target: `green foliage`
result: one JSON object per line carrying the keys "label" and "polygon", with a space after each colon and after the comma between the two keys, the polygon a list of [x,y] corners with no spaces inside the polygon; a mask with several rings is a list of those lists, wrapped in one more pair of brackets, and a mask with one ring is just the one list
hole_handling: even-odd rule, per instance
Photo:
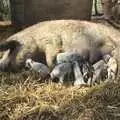
{"label": "green foliage", "polygon": [[9,0],[0,0],[0,20],[6,20],[10,19],[10,5]]}
{"label": "green foliage", "polygon": [[[98,12],[101,13],[103,12],[102,7],[101,0],[97,0],[97,8]],[[93,0],[93,4],[92,13],[94,16],[95,12],[95,2],[96,0]]]}

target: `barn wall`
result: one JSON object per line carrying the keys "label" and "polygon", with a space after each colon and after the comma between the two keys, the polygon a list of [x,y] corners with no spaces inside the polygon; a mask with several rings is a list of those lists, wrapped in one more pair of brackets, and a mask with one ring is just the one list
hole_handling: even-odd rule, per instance
{"label": "barn wall", "polygon": [[11,10],[11,19],[13,24],[19,26],[25,25],[24,24],[24,6],[25,8],[24,4],[24,0],[10,0]]}
{"label": "barn wall", "polygon": [[[91,14],[92,4],[92,0],[10,0],[12,1],[16,1],[20,4],[16,7],[12,7],[15,9],[12,13],[14,17],[13,22],[14,20],[16,24],[17,22],[23,25],[31,25],[40,21],[48,20],[63,19],[79,19],[90,20]],[[15,15],[16,12],[19,15]],[[15,6],[15,5],[16,4],[12,5]],[[20,13],[22,14],[19,14]]]}

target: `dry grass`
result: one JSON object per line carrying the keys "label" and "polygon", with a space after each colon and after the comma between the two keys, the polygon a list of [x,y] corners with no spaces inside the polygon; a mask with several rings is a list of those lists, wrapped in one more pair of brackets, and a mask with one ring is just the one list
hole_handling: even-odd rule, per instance
{"label": "dry grass", "polygon": [[[0,120],[120,120],[120,77],[118,77],[118,79],[116,83],[102,83],[101,85],[90,88],[86,87],[72,87],[59,86],[58,84],[52,83],[49,80],[45,83],[40,83],[42,82],[38,79],[39,75],[37,74],[33,75],[34,73],[27,72],[23,72],[18,74],[6,73],[0,73]],[[11,27],[7,27],[3,25],[0,29],[0,40],[3,40],[17,31],[15,29]]]}
{"label": "dry grass", "polygon": [[[93,87],[94,88],[82,87],[70,87],[60,86],[57,84],[51,82],[45,83],[39,83],[38,79],[36,80],[29,75],[25,77],[23,74],[14,74],[10,73],[9,75],[8,74],[4,74],[4,84],[2,81],[0,88],[0,120],[54,120],[108,120],[119,120],[120,118],[120,83],[102,83],[101,85]],[[12,83],[8,83],[7,79],[8,80],[12,81],[16,80],[16,82]],[[14,77],[14,79],[10,77],[8,76],[15,76]],[[19,77],[19,82],[18,80]]]}

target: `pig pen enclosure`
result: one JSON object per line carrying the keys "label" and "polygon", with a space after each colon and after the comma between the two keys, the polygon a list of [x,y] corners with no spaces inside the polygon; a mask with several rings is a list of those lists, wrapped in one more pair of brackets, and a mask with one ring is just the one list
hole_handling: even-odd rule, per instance
{"label": "pig pen enclosure", "polygon": [[[120,120],[120,76],[119,74],[115,83],[102,83],[99,85],[95,86],[91,88],[87,87],[72,87],[59,86],[58,84],[49,82],[44,83],[40,83],[39,79],[39,75],[32,72],[25,72],[13,74],[14,73],[0,73],[0,120]],[[15,33],[18,32],[9,22],[0,22],[0,41],[4,40]],[[111,26],[109,24],[104,21],[93,21],[96,22],[100,22],[109,26]]]}

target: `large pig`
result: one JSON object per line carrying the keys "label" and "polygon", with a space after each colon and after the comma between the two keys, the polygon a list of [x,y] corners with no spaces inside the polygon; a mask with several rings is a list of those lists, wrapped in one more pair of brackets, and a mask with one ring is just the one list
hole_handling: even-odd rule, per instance
{"label": "large pig", "polygon": [[[57,50],[70,51],[76,51],[82,54],[82,50],[86,50],[89,52],[84,54],[85,57],[89,58],[90,62],[93,64],[100,59],[101,59],[104,54],[109,53],[113,50],[120,53],[117,46],[119,46],[120,36],[119,32],[118,32],[112,28],[108,27],[104,25],[85,21],[73,20],[54,20],[52,21],[47,21],[39,23],[20,32],[10,37],[4,42],[0,44],[0,51],[4,51],[8,49],[10,49],[10,54],[5,58],[13,58],[9,60],[9,61],[8,68],[10,64],[11,66],[11,70],[14,68],[20,69],[24,67],[26,59],[28,58],[32,58],[33,60],[47,64],[48,66],[52,68],[56,54],[57,54]],[[16,51],[17,49],[17,52],[14,57],[13,51]]]}

